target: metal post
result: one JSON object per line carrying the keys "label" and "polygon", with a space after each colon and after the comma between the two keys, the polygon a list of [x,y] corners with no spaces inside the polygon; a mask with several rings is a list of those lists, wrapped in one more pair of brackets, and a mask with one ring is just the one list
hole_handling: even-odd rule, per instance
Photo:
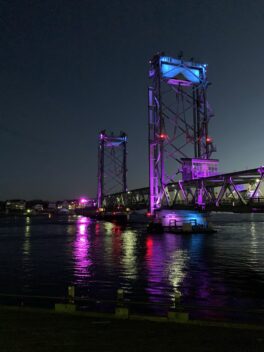
{"label": "metal post", "polygon": [[203,134],[205,146],[205,151],[206,159],[209,159],[210,155],[209,156],[209,151],[208,134],[208,122],[207,105],[207,100],[206,87],[203,87],[203,105],[204,110],[203,125]]}
{"label": "metal post", "polygon": [[73,286],[68,286],[68,300],[70,304],[74,304],[75,296],[75,287]]}
{"label": "metal post", "polygon": [[193,124],[194,132],[193,130],[194,142],[194,155],[196,159],[198,157],[197,150],[197,107],[195,101],[196,103],[196,87],[193,87],[193,97],[192,95],[193,103]]}
{"label": "metal post", "polygon": [[152,215],[154,213],[155,197],[155,176],[154,172],[155,168],[155,145],[153,139],[153,134],[155,114],[154,110],[153,99],[153,88],[149,86],[148,93],[148,133],[149,155],[149,211]]}
{"label": "metal post", "polygon": [[118,289],[117,292],[117,305],[115,309],[115,313],[116,317],[123,319],[128,319],[129,315],[129,311],[128,307],[125,306],[124,297],[124,290],[122,289]]}
{"label": "metal post", "polygon": [[197,90],[196,95],[196,100],[197,118],[197,146],[198,148],[197,153],[197,157],[200,158],[201,156],[201,132],[200,115],[200,106],[199,93]]}
{"label": "metal post", "polygon": [[105,131],[101,131],[100,135],[99,136],[98,157],[98,187],[97,200],[97,204],[98,208],[101,208],[104,195],[104,151],[105,141],[104,139],[105,135]]}
{"label": "metal post", "polygon": [[161,83],[160,64],[159,59],[158,57],[157,64],[157,87],[158,107],[157,105],[158,110],[157,112],[159,123],[158,127],[159,127],[158,131],[155,132],[158,134],[159,153],[160,173],[159,178],[160,176],[160,187],[159,191],[161,192],[163,189],[165,185],[164,172],[164,143],[166,138],[165,131],[164,117],[162,111],[162,102],[161,87]]}
{"label": "metal post", "polygon": [[124,138],[123,149],[123,192],[127,192],[127,137],[125,133],[124,132],[121,136]]}

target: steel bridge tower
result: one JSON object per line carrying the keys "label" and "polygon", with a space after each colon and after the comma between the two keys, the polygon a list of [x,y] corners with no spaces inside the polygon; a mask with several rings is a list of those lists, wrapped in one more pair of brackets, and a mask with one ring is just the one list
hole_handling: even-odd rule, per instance
{"label": "steel bridge tower", "polygon": [[151,82],[148,91],[148,113],[149,135],[149,164],[150,212],[153,213],[162,206],[170,206],[170,195],[168,191],[167,184],[178,181],[179,175],[182,172],[184,160],[195,158],[199,160],[204,159],[210,159],[212,152],[215,151],[211,138],[208,134],[208,125],[210,120],[213,115],[207,101],[207,93],[208,83],[206,73],[207,65],[194,62],[193,60],[185,61],[180,57],[177,59],[165,56],[164,53],[157,53],[150,61],[149,78]]}
{"label": "steel bridge tower", "polygon": [[114,136],[112,132],[109,136],[104,129],[99,135],[98,158],[98,185],[97,200],[98,208],[104,207],[104,197],[112,193],[123,192],[127,192],[127,135],[122,131],[119,136]]}

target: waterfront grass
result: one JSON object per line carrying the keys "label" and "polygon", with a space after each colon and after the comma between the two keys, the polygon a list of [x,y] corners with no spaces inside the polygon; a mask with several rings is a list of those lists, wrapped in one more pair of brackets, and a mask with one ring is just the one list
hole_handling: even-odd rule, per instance
{"label": "waterfront grass", "polygon": [[194,351],[264,351],[264,330],[258,330],[246,328],[242,329],[210,326],[202,325],[180,324],[165,322],[157,322],[133,320],[119,320],[108,317],[100,318],[77,315],[58,314],[39,310],[13,309],[1,307],[0,312],[0,352],[32,352],[38,352],[47,351],[51,352],[86,351],[138,351]]}

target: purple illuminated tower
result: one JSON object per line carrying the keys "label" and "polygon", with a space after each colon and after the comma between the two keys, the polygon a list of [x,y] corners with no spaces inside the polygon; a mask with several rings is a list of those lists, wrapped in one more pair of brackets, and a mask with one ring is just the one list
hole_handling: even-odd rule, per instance
{"label": "purple illuminated tower", "polygon": [[[150,61],[149,77],[151,81],[148,91],[149,144],[149,175],[150,197],[150,212],[153,214],[157,209],[171,205],[170,196],[167,186],[168,184],[179,180],[179,174],[183,173],[183,168],[186,175],[186,168],[193,164],[190,160],[196,159],[198,166],[203,164],[203,160],[207,160],[207,165],[212,153],[215,149],[212,142],[212,138],[208,134],[208,123],[213,115],[207,101],[207,93],[208,83],[206,73],[207,65],[193,62],[193,60],[185,61],[180,57],[176,59],[166,56],[162,53],[157,53]],[[214,168],[218,161],[212,160]],[[206,166],[207,170],[212,167]],[[208,172],[206,176],[211,175]]]}
{"label": "purple illuminated tower", "polygon": [[114,136],[112,132],[109,136],[104,129],[99,135],[98,160],[98,187],[97,200],[98,208],[101,208],[104,204],[104,197],[110,194],[120,192],[127,192],[127,135],[122,131],[119,136]]}

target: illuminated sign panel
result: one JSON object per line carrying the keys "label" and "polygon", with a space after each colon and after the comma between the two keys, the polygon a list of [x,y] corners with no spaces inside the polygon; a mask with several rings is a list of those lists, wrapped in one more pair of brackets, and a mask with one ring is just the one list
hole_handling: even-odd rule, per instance
{"label": "illuminated sign panel", "polygon": [[182,62],[182,60],[170,58],[171,57],[160,57],[160,65],[162,78],[168,79],[168,83],[172,84],[190,85],[195,85],[201,83],[204,79],[205,75],[206,65],[204,64],[198,64],[190,62]]}

